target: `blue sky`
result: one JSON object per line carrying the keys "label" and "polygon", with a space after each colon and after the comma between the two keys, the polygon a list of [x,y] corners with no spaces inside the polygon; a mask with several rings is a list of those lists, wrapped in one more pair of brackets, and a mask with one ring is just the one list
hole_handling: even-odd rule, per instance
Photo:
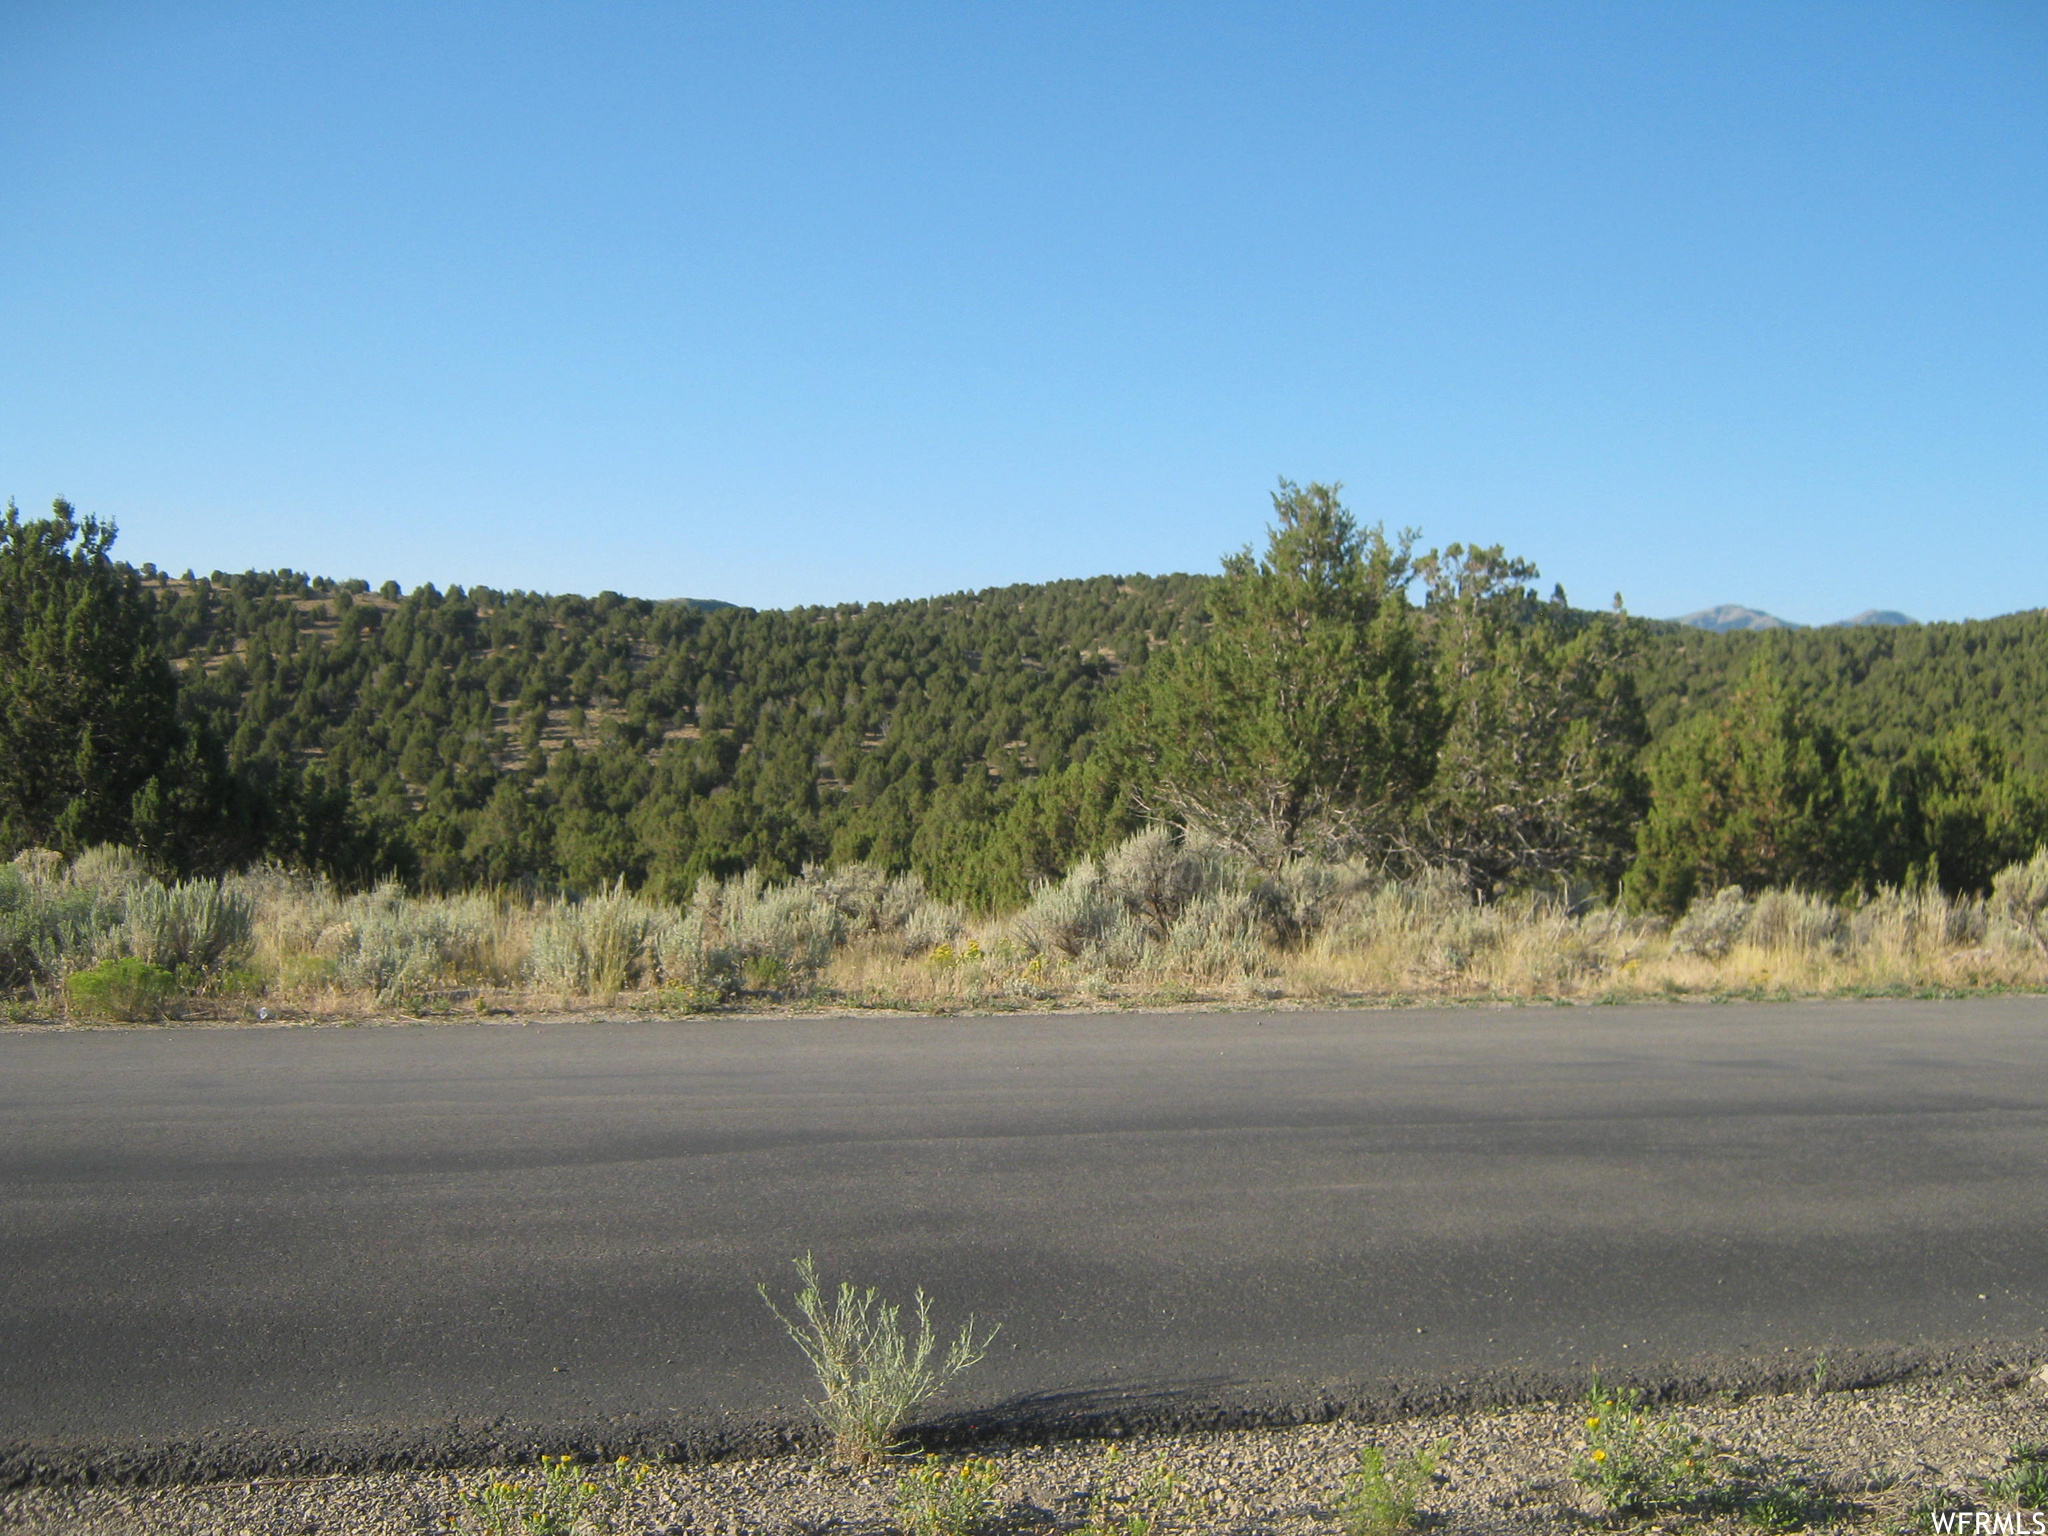
{"label": "blue sky", "polygon": [[1814,623],[1876,605],[1947,619],[2048,605],[2048,7],[2017,3],[1204,5],[71,4],[0,7],[0,492],[36,509],[58,493],[121,524],[123,554],[182,570],[286,566],[328,574],[782,604],[883,599],[1101,571],[1203,570],[1262,531],[1275,478],[1341,480],[1361,517],[1526,554],[1578,602],[1664,615],[1734,600]]}

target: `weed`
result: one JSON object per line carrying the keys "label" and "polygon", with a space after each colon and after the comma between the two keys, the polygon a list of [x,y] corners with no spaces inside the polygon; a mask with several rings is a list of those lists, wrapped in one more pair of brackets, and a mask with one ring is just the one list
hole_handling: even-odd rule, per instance
{"label": "weed", "polygon": [[791,986],[795,978],[795,973],[788,959],[782,955],[771,953],[761,953],[747,956],[742,963],[741,970],[747,989],[772,994],[778,994]]}
{"label": "weed", "polygon": [[65,992],[72,1007],[90,1016],[125,1022],[137,1022],[163,1018],[180,993],[178,978],[171,972],[133,956],[120,956],[72,974],[65,981]]}
{"label": "weed", "polygon": [[1180,1482],[1162,1455],[1145,1469],[1131,1488],[1124,1489],[1118,1471],[1122,1461],[1122,1451],[1113,1447],[1102,1457],[1102,1470],[1091,1491],[1086,1522],[1076,1536],[1152,1536],[1177,1500]]}
{"label": "weed", "polygon": [[1418,1527],[1417,1510],[1423,1493],[1430,1487],[1439,1460],[1450,1448],[1448,1437],[1429,1448],[1399,1459],[1389,1467],[1379,1446],[1366,1444],[1358,1453],[1358,1469],[1346,1478],[1338,1506],[1338,1518],[1346,1536],[1392,1536]]}
{"label": "weed", "polygon": [[1577,1483],[1598,1494],[1613,1515],[1631,1516],[1678,1508],[1694,1501],[1712,1484],[1712,1449],[1705,1442],[1643,1406],[1640,1391],[1630,1388],[1604,1390],[1596,1378],[1587,1402],[1584,1448],[1570,1469]]}
{"label": "weed", "polygon": [[205,983],[205,991],[212,996],[227,999],[246,999],[256,997],[264,991],[264,979],[258,971],[245,967],[231,967],[221,971]]}
{"label": "weed", "polygon": [[718,1011],[724,1001],[724,996],[717,987],[699,982],[692,982],[665,987],[656,995],[652,1005],[655,1011],[695,1015]]}
{"label": "weed", "polygon": [[2010,1448],[2009,1465],[1982,1486],[1985,1497],[1993,1502],[2028,1509],[2048,1509],[2048,1445],[2016,1442]]}
{"label": "weed", "polygon": [[1938,1519],[1949,1515],[1957,1506],[1955,1500],[1938,1489],[1920,1488],[1908,1504],[1892,1504],[1892,1516],[1885,1528],[1904,1536],[1926,1536],[1937,1529]]}
{"label": "weed", "polygon": [[1728,1508],[1746,1524],[1768,1531],[1778,1532],[1800,1530],[1832,1522],[1844,1512],[1844,1502],[1830,1493],[1793,1479],[1787,1479],[1733,1492],[1721,1499],[1712,1501]]}
{"label": "weed", "polygon": [[955,1377],[982,1359],[997,1329],[978,1336],[971,1314],[941,1358],[932,1358],[938,1343],[929,1322],[929,1301],[921,1289],[915,1292],[916,1335],[905,1333],[898,1305],[881,1302],[876,1290],[841,1283],[835,1300],[829,1304],[819,1286],[814,1259],[808,1254],[795,1263],[802,1285],[793,1299],[802,1324],[785,1315],[762,1285],[761,1296],[815,1369],[825,1399],[812,1406],[834,1438],[836,1452],[848,1461],[865,1464],[899,1449],[898,1432],[914,1410]]}
{"label": "weed", "polygon": [[628,1492],[651,1476],[651,1467],[622,1456],[612,1463],[584,1468],[572,1456],[542,1457],[539,1480],[498,1479],[476,1493],[462,1495],[468,1525],[482,1536],[596,1536],[614,1530],[613,1519]]}
{"label": "weed", "polygon": [[1829,1352],[1823,1350],[1818,1354],[1809,1376],[1809,1395],[1816,1397],[1824,1395],[1828,1387],[1830,1360]]}
{"label": "weed", "polygon": [[896,1488],[895,1505],[898,1523],[907,1536],[975,1536],[1000,1515],[1002,1503],[996,1491],[1002,1477],[994,1461],[970,1458],[950,1468],[928,1455],[923,1464],[905,1473]]}

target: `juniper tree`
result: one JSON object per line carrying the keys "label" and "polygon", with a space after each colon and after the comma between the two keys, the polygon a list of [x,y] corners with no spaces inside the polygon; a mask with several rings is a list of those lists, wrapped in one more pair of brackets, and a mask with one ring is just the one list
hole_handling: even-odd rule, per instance
{"label": "juniper tree", "polygon": [[177,679],[158,641],[154,610],[137,573],[110,559],[116,527],[83,517],[60,498],[46,519],[23,520],[11,501],[0,524],[0,842],[12,849],[39,844],[74,851],[98,842],[132,840],[138,811],[149,821],[160,819],[183,742],[177,719]]}
{"label": "juniper tree", "polygon": [[1208,590],[1208,623],[1202,632],[1158,653],[1125,692],[1106,746],[1132,773],[1133,798],[1144,812],[1274,866],[1308,850],[1383,843],[1430,779],[1440,726],[1432,683],[1406,589],[1414,574],[1411,534],[1391,543],[1380,527],[1361,527],[1341,505],[1337,486],[1283,482],[1273,497],[1275,520],[1262,558],[1248,548],[1226,559],[1222,578]]}

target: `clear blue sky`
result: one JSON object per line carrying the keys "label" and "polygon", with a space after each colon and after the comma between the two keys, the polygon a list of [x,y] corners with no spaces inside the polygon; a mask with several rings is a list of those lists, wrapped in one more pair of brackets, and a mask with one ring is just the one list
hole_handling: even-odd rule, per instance
{"label": "clear blue sky", "polygon": [[106,4],[70,0],[0,8],[0,492],[38,509],[57,493],[118,522],[132,561],[731,600],[763,606],[896,597],[1102,571],[1203,570],[1262,531],[1275,478],[1340,479],[1360,516],[1526,554],[1579,602],[1663,615],[1734,600],[1814,623],[1875,605],[1946,619],[2048,605],[2048,7],[2036,0],[1378,5]]}

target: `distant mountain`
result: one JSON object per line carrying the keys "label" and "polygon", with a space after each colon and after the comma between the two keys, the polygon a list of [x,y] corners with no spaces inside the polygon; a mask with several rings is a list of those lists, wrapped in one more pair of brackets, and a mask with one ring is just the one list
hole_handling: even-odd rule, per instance
{"label": "distant mountain", "polygon": [[1804,627],[1758,610],[1735,604],[1724,604],[1680,617],[1674,622],[1719,633],[1750,630],[1799,629]]}
{"label": "distant mountain", "polygon": [[1822,627],[1897,626],[1915,626],[1918,621],[1903,613],[1893,610],[1870,609],[1843,620],[1835,621]]}

